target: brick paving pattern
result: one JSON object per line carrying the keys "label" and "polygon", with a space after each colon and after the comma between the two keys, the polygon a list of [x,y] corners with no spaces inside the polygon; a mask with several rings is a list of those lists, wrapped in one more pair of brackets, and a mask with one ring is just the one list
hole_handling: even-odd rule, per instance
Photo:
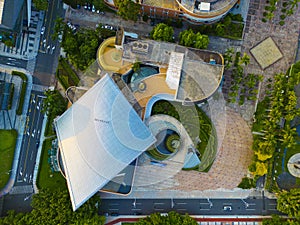
{"label": "brick paving pattern", "polygon": [[[250,63],[246,69],[246,73],[260,74],[264,75],[264,80],[262,86],[260,97],[261,99],[264,95],[265,91],[265,86],[264,84],[268,78],[272,78],[275,73],[286,72],[289,66],[294,62],[296,55],[296,49],[298,45],[299,30],[300,22],[300,8],[296,9],[296,12],[291,16],[285,19],[285,25],[281,26],[279,24],[280,19],[279,17],[281,13],[277,13],[273,20],[274,21],[262,22],[263,14],[265,6],[267,5],[265,0],[252,0],[250,2],[248,14],[246,22],[244,37],[244,41],[242,47],[242,51],[247,53],[250,57]],[[282,58],[271,66],[263,70],[260,67],[253,57],[251,55],[249,50],[262,41],[268,37],[272,37],[272,38],[280,50],[284,57]],[[281,10],[280,6],[277,10]]]}

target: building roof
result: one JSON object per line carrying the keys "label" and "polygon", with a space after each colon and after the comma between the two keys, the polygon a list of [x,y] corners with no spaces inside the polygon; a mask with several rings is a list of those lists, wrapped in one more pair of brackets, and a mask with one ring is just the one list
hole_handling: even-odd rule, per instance
{"label": "building roof", "polygon": [[[224,67],[223,57],[219,53],[198,49],[189,48],[171,43],[163,42],[159,42],[152,40],[140,40],[136,41],[129,41],[123,45],[123,60],[134,63],[137,59],[143,63],[156,66],[167,69],[167,82],[170,88],[176,88],[175,100],[184,101],[188,100],[193,102],[200,101],[209,97],[216,91],[220,84],[222,79]],[[217,63],[210,63],[212,59]]]}
{"label": "building roof", "polygon": [[12,30],[15,28],[16,24],[21,12],[21,10],[24,4],[24,0],[0,0],[0,28],[10,29]]}
{"label": "building roof", "polygon": [[64,168],[73,209],[75,210],[91,197],[99,190],[142,153],[150,147],[156,141],[154,137],[111,78],[107,74],[90,89],[63,114],[55,120],[55,125]]}

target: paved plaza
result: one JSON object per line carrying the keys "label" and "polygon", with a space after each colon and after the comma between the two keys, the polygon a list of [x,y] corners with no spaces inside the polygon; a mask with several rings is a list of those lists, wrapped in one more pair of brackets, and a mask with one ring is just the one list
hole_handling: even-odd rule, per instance
{"label": "paved plaza", "polygon": [[[264,98],[265,88],[265,84],[268,78],[272,78],[274,74],[282,72],[286,72],[287,70],[295,60],[298,43],[300,23],[300,7],[296,8],[293,15],[285,19],[285,25],[279,25],[280,17],[280,13],[275,12],[277,13],[273,20],[266,23],[262,22],[263,14],[265,6],[267,5],[265,0],[257,0],[253,1],[250,1],[249,10],[245,28],[244,39],[242,47],[242,52],[246,52],[250,57],[250,63],[246,69],[246,73],[261,74],[264,76],[264,80],[261,86],[260,99]],[[265,68],[261,68],[260,66],[254,58],[250,53],[250,49],[257,45],[261,42],[270,37],[271,37],[283,56],[283,57],[276,62],[272,66]],[[281,10],[280,6],[278,10]]]}

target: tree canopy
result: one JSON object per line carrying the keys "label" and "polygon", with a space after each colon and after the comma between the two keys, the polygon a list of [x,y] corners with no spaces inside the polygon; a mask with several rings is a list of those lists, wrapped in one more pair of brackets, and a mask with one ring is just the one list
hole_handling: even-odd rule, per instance
{"label": "tree canopy", "polygon": [[76,211],[75,212],[72,210],[69,195],[67,190],[59,190],[59,189],[53,192],[49,190],[42,190],[37,194],[33,195],[32,203],[33,210],[29,213],[15,213],[14,211],[10,211],[6,217],[0,218],[0,225],[22,224],[41,225],[71,224],[95,224],[99,225],[104,224],[105,218],[101,216],[98,216],[98,208],[100,200],[99,196],[95,196],[89,200]]}
{"label": "tree canopy", "polygon": [[209,39],[207,35],[201,35],[200,31],[195,34],[192,29],[188,29],[181,32],[180,31],[179,40],[179,44],[184,46],[197,48],[200,49],[205,49],[207,48],[209,43]]}
{"label": "tree canopy", "polygon": [[66,108],[66,102],[64,99],[57,90],[51,91],[52,90],[48,90],[44,92],[44,93],[46,97],[43,102],[43,108],[42,110],[48,115],[58,115],[62,113],[63,113]]}
{"label": "tree canopy", "polygon": [[288,215],[290,217],[300,217],[300,189],[298,188],[294,188],[296,189],[292,189],[289,191],[285,191],[280,192],[277,201],[277,210]]}
{"label": "tree canopy", "polygon": [[172,27],[167,25],[163,23],[158,23],[153,29],[150,34],[150,36],[152,39],[161,41],[172,42],[173,40],[174,31]]}
{"label": "tree canopy", "polygon": [[47,10],[48,6],[48,1],[46,0],[33,0],[33,2],[32,0],[33,4],[37,10]]}
{"label": "tree canopy", "polygon": [[[106,38],[114,35],[116,31],[113,31],[101,28],[101,26],[94,30],[90,29],[84,29],[86,28],[79,29],[75,34],[68,26],[64,25],[64,33],[62,42],[62,46],[64,50],[67,54],[67,56],[71,62],[77,69],[84,70],[91,64],[95,61],[96,57],[96,53],[98,48],[102,41]],[[61,28],[60,22],[59,21],[56,30],[59,32]]]}
{"label": "tree canopy", "polygon": [[118,11],[118,15],[120,15],[123,19],[128,20],[130,20],[137,21],[138,17],[141,7],[140,5],[131,0],[114,0],[116,7],[117,5]]}
{"label": "tree canopy", "polygon": [[196,225],[198,224],[197,221],[192,218],[187,214],[183,215],[181,215],[177,213],[172,211],[173,212],[170,212],[166,215],[162,215],[159,213],[152,214],[149,216],[140,220],[135,224],[138,225],[151,225],[156,224],[175,225]]}

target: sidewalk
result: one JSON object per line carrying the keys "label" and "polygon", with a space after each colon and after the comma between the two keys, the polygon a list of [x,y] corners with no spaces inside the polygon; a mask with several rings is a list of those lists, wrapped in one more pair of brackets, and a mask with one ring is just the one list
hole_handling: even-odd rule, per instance
{"label": "sidewalk", "polygon": [[30,94],[32,87],[32,76],[28,74],[27,70],[13,68],[9,67],[1,66],[0,71],[3,72],[10,73],[14,70],[16,70],[25,73],[28,79],[27,86],[26,94],[25,96],[22,115],[16,115],[15,113],[15,120],[14,127],[12,127],[12,128],[17,130],[18,134],[15,151],[14,156],[12,169],[9,181],[8,182],[5,187],[1,190],[0,191],[0,198],[6,194],[10,192],[13,187],[16,176],[19,159],[21,148],[24,131],[26,119],[26,115],[28,108],[29,104]]}

